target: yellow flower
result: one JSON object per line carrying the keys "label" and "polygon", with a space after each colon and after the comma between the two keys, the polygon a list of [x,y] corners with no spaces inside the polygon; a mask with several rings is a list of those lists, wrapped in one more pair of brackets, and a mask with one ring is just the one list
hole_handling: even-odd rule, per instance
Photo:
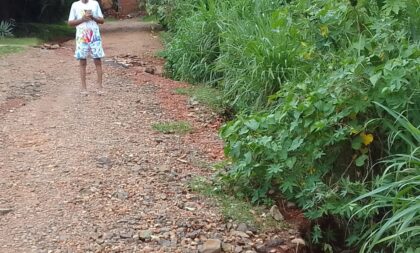
{"label": "yellow flower", "polygon": [[303,54],[303,58],[306,60],[310,60],[314,58],[313,57],[312,52],[307,52]]}
{"label": "yellow flower", "polygon": [[329,33],[329,30],[327,25],[322,25],[320,28],[320,32],[323,37],[327,37]]}
{"label": "yellow flower", "polygon": [[372,143],[374,139],[374,136],[371,134],[369,134],[361,133],[360,136],[362,138],[363,142],[366,146]]}
{"label": "yellow flower", "polygon": [[380,57],[381,60],[384,61],[385,56],[384,52],[381,52]]}
{"label": "yellow flower", "polygon": [[308,173],[312,175],[313,174],[315,174],[316,170],[316,168],[312,167],[308,169]]}

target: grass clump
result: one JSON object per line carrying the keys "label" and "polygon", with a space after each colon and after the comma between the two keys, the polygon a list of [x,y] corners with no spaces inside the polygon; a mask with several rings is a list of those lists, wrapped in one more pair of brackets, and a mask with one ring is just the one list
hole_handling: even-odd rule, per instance
{"label": "grass clump", "polygon": [[0,39],[0,43],[1,45],[18,46],[33,46],[39,44],[41,41],[39,39],[35,38],[17,38],[11,37],[13,38],[8,38]]}
{"label": "grass clump", "polygon": [[202,85],[197,85],[184,88],[178,88],[173,91],[177,94],[190,96],[191,97],[198,102],[206,106],[216,113],[220,113],[223,112],[224,107],[221,90],[210,86]]}
{"label": "grass clump", "polygon": [[110,23],[114,22],[118,22],[120,20],[118,18],[110,16],[111,17],[106,17],[105,19],[105,23],[111,22]]}
{"label": "grass clump", "polygon": [[358,239],[362,245],[361,252],[374,252],[376,248],[386,246],[394,249],[394,252],[416,252],[420,250],[420,240],[419,236],[420,232],[420,128],[415,126],[404,116],[380,104],[376,104],[393,117],[395,121],[384,121],[384,124],[394,129],[391,143],[396,142],[397,139],[406,144],[408,148],[405,153],[392,154],[375,166],[385,165],[385,169],[382,175],[376,177],[372,183],[372,188],[367,192],[358,197],[348,204],[355,212],[352,217],[353,220],[361,217],[368,219],[382,213],[382,219],[370,224],[364,224],[364,234],[361,234]]}
{"label": "grass clump", "polygon": [[172,122],[168,122],[156,123],[152,125],[152,128],[157,131],[166,134],[180,134],[182,135],[190,133],[194,130],[193,129],[190,123],[185,121],[176,121]]}
{"label": "grass clump", "polygon": [[138,19],[142,22],[158,23],[158,17],[155,15],[146,15],[148,16],[143,16]]}
{"label": "grass clump", "polygon": [[26,48],[19,46],[4,46],[0,45],[0,56],[10,54],[21,52]]}

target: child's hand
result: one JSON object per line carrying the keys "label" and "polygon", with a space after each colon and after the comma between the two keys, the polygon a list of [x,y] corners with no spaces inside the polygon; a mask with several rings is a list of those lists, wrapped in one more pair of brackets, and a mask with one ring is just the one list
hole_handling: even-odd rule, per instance
{"label": "child's hand", "polygon": [[88,21],[92,20],[93,17],[92,12],[93,11],[85,11],[85,13],[83,17],[82,18],[83,21]]}
{"label": "child's hand", "polygon": [[82,21],[86,21],[84,22],[89,21],[92,19],[91,15],[86,14],[82,17]]}

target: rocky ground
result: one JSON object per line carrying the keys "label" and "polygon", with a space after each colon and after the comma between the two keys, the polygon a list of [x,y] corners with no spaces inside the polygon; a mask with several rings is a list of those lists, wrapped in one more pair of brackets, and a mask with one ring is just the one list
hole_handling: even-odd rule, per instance
{"label": "rocky ground", "polygon": [[[208,177],[213,171],[200,165],[213,163],[222,160],[222,144],[217,135],[220,120],[213,114],[197,105],[190,106],[186,97],[174,94],[173,89],[186,85],[162,78],[162,60],[153,57],[161,47],[158,36],[148,25],[132,21],[113,23],[104,27],[104,40],[107,57],[104,61],[106,95],[98,96],[92,91],[86,98],[78,94],[79,79],[77,62],[72,58],[73,42],[64,43],[58,49],[34,48],[21,53],[0,58],[0,252],[204,252],[295,252],[298,245],[304,243],[292,225],[283,231],[262,233],[247,225],[224,220],[216,203],[190,191],[188,183],[197,176]],[[188,120],[193,126],[193,132],[187,135],[163,134],[153,130],[151,124],[177,119]],[[88,80],[92,85],[96,77],[92,61],[88,65]]]}

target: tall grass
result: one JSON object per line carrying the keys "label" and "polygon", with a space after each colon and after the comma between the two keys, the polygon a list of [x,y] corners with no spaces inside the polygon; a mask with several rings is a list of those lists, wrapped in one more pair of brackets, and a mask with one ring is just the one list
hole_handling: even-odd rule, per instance
{"label": "tall grass", "polygon": [[364,205],[353,215],[366,218],[380,217],[379,222],[370,222],[365,225],[364,233],[359,239],[362,246],[360,252],[374,252],[378,249],[387,247],[391,248],[396,252],[417,252],[420,248],[420,128],[414,126],[404,117],[400,114],[388,108],[378,104],[382,108],[395,118],[395,127],[392,127],[398,139],[406,143],[409,152],[405,154],[393,154],[381,162],[386,165],[384,173],[376,178],[374,182],[374,189],[367,193],[362,195],[351,202],[350,205],[357,203]]}
{"label": "tall grass", "polygon": [[[282,2],[262,1],[256,3],[249,1],[235,1],[223,4],[220,8],[220,16],[218,24],[223,28],[220,36],[220,56],[217,60],[216,69],[225,70],[221,84],[226,100],[231,101],[231,105],[242,110],[256,109],[264,107],[267,103],[267,98],[280,89],[283,83],[293,76],[304,75],[305,63],[299,60],[297,56],[301,51],[302,35],[298,33],[301,25],[300,21],[295,22],[293,17],[286,8],[278,8],[282,6]],[[288,33],[291,36],[283,36]]]}
{"label": "tall grass", "polygon": [[219,55],[218,40],[219,27],[217,25],[217,16],[215,15],[216,7],[213,0],[209,0],[210,4],[201,3],[196,5],[188,4],[184,4],[184,8],[189,9],[196,9],[193,15],[186,16],[177,21],[176,29],[165,51],[164,55],[167,59],[166,66],[167,71],[176,79],[195,83],[206,82],[210,83],[217,79],[218,75],[214,68],[215,62]]}

